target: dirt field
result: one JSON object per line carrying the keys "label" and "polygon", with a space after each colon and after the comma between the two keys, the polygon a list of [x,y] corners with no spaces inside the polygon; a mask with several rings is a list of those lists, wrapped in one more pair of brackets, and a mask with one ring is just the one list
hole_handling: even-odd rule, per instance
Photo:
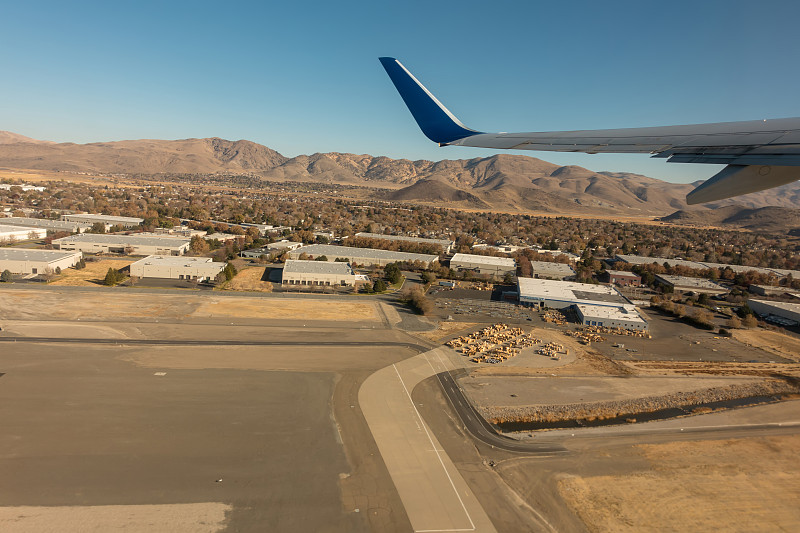
{"label": "dirt field", "polygon": [[139,292],[135,289],[119,288],[112,292],[104,291],[82,293],[79,298],[73,292],[45,291],[5,290],[0,301],[0,316],[12,320],[43,319],[81,319],[96,320],[100,308],[106,321],[135,318],[144,319],[229,318],[359,321],[380,321],[374,303],[333,299],[288,299],[243,297],[206,294],[160,294],[155,299],[152,294]]}
{"label": "dirt field", "polygon": [[443,321],[439,323],[439,324],[436,330],[428,332],[420,332],[418,334],[432,341],[437,341],[446,338],[463,330],[473,328],[478,325],[477,323],[467,322]]}
{"label": "dirt field", "polygon": [[287,319],[374,321],[380,320],[374,304],[370,302],[347,302],[339,300],[317,300],[284,299],[286,300],[219,297],[202,298],[200,305],[192,316],[201,317],[215,317],[222,316],[229,317]]}
{"label": "dirt field", "polygon": [[223,287],[227,290],[245,291],[266,292],[272,292],[272,283],[263,281],[261,279],[264,273],[264,267],[251,267],[240,270],[236,276],[228,283]]}
{"label": "dirt field", "polygon": [[44,531],[81,531],[87,533],[103,533],[109,531],[168,531],[176,533],[215,533],[224,527],[225,513],[232,509],[230,505],[219,503],[193,503],[191,504],[138,505],[71,506],[57,507],[22,506],[18,507],[0,507],[0,530],[9,533],[36,533]]}
{"label": "dirt field", "polygon": [[756,347],[779,356],[792,360],[796,362],[800,362],[800,339],[777,332],[764,330],[759,328],[750,330],[733,330],[732,333],[734,338],[747,346]]}
{"label": "dirt field", "polygon": [[135,261],[128,259],[104,259],[97,262],[86,262],[86,268],[78,270],[73,268],[63,270],[60,277],[50,283],[51,285],[72,286],[91,286],[102,285],[109,268],[113,268],[118,270],[127,266]]}
{"label": "dirt field", "polygon": [[638,446],[639,451],[652,467],[648,470],[622,476],[567,477],[559,482],[559,492],[592,531],[615,532],[664,531],[794,531],[800,522],[800,467],[797,458],[800,453],[800,436],[770,437],[719,441],[689,442]]}

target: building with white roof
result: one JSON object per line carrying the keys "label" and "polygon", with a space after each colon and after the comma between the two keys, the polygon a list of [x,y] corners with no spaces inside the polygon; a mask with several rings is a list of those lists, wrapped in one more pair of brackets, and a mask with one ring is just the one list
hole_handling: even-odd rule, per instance
{"label": "building with white roof", "polygon": [[704,278],[698,278],[660,274],[655,276],[657,282],[672,288],[674,291],[683,292],[689,292],[704,293],[714,295],[726,294],[730,291],[725,287]]}
{"label": "building with white roof", "polygon": [[396,241],[420,243],[423,244],[428,244],[440,247],[445,253],[449,253],[455,242],[451,240],[426,238],[406,236],[380,234],[364,232],[355,233],[355,237]]}
{"label": "building with white roof", "polygon": [[79,262],[83,254],[79,252],[67,252],[48,250],[16,248],[0,248],[0,272],[8,270],[13,274],[41,274],[51,272],[55,272],[58,267],[62,270],[73,266]]}
{"label": "building with white roof", "polygon": [[585,304],[614,307],[631,303],[613,287],[608,285],[590,284],[529,278],[518,278],[517,281],[520,304],[525,305],[563,309],[579,304]]}
{"label": "building with white roof", "polygon": [[500,257],[476,255],[470,254],[457,253],[450,259],[450,268],[459,271],[471,271],[477,273],[501,277],[507,273],[515,273],[516,269],[516,264],[513,258]]}
{"label": "building with white roof", "polygon": [[129,255],[182,255],[189,249],[190,239],[170,236],[150,236],[103,234],[95,234],[85,233],[52,240],[53,246],[61,250],[68,250],[81,251],[85,253],[123,253]]}
{"label": "building with white roof", "polygon": [[543,279],[548,279],[563,280],[575,276],[575,272],[571,265],[560,263],[537,261],[531,261],[532,271],[533,277]]}
{"label": "building with white roof", "polygon": [[575,308],[579,319],[583,325],[640,330],[648,330],[648,323],[639,313],[633,305],[604,306],[585,304],[575,304]]}
{"label": "building with white roof", "polygon": [[5,225],[22,226],[26,227],[43,228],[50,232],[58,232],[81,233],[92,227],[92,224],[76,222],[26,217],[9,217],[0,219],[0,224]]}
{"label": "building with white roof", "polygon": [[108,226],[120,226],[128,228],[132,227],[136,227],[142,224],[145,219],[134,217],[130,217],[95,214],[91,214],[86,213],[82,214],[66,214],[61,216],[61,220],[68,221],[82,222],[91,224],[98,223],[102,223]]}
{"label": "building with white roof", "polygon": [[135,262],[130,265],[130,275],[142,278],[152,278],[173,279],[197,281],[212,281],[225,268],[226,262],[214,262],[211,258],[201,257],[151,255]]}
{"label": "building with white roof", "polygon": [[14,242],[42,238],[46,237],[47,233],[47,229],[41,228],[20,226],[4,225],[0,225],[0,243],[5,242]]}
{"label": "building with white roof", "polygon": [[354,286],[356,281],[356,275],[348,263],[306,260],[287,260],[284,266],[282,276],[282,286]]}
{"label": "building with white roof", "polygon": [[367,265],[384,266],[391,263],[400,262],[422,262],[427,268],[439,260],[437,255],[400,252],[376,249],[317,244],[312,244],[289,251],[288,255],[290,259],[299,259],[302,254],[306,254],[309,259],[313,259],[325,256],[329,262],[338,260],[360,265]]}
{"label": "building with white roof", "polygon": [[[772,322],[787,326],[795,326],[800,324],[800,303],[783,302],[751,299],[747,303],[751,310],[760,316]],[[775,320],[776,317],[781,320]]]}

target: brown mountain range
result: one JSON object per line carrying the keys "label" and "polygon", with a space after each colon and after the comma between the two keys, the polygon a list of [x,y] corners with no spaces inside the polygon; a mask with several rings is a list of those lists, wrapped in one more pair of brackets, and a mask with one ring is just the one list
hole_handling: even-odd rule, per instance
{"label": "brown mountain range", "polygon": [[[301,181],[360,185],[387,190],[376,196],[401,201],[440,203],[461,207],[563,213],[599,214],[633,216],[661,216],[687,208],[684,197],[697,184],[675,184],[631,173],[595,172],[578,166],[560,166],[533,157],[505,154],[465,160],[418,161],[342,153],[319,153],[288,158],[269,148],[246,140],[232,141],[216,138],[173,140],[138,140],[84,144],[43,142],[3,131],[0,135],[0,166],[7,168],[125,174],[189,174],[246,173],[272,181]],[[734,202],[750,209],[772,206],[794,208],[800,206],[800,185],[795,184],[738,198]],[[699,208],[700,212],[735,204],[731,200]]]}

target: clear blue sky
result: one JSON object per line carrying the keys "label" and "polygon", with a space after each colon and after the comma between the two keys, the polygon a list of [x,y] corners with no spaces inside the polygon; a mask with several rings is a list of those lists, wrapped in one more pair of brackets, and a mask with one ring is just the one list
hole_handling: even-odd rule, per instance
{"label": "clear blue sky", "polygon": [[[452,2],[114,2],[5,2],[0,20],[0,129],[48,140],[79,143],[144,138],[172,139],[215,136],[256,141],[288,156],[333,151],[433,160],[479,157],[495,154],[491,150],[435,147],[419,131],[376,58],[385,55],[397,57],[468,126],[485,131],[535,131],[647,126],[799,116],[800,72],[800,2],[794,0],[659,2],[488,2],[484,0]],[[561,164],[577,164],[596,170],[631,171],[680,182],[709,178],[718,166],[670,164],[642,156],[593,155],[520,152]]]}

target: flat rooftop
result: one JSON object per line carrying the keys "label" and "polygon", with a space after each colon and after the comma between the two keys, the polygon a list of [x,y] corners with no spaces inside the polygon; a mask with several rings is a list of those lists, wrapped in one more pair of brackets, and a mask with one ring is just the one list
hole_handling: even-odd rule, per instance
{"label": "flat rooftop", "polygon": [[227,263],[221,262],[214,262],[212,258],[205,257],[172,256],[158,255],[151,255],[135,262],[133,265],[153,265],[162,266],[187,267],[200,265],[207,266],[218,266],[223,269]]}
{"label": "flat rooftop", "polygon": [[698,289],[708,289],[720,291],[727,291],[727,288],[704,278],[699,278],[661,274],[656,276],[656,277],[676,287],[682,287]]}
{"label": "flat rooftop", "polygon": [[527,298],[550,299],[564,301],[573,301],[577,303],[586,303],[593,302],[628,304],[630,303],[613,287],[606,285],[580,283],[576,282],[558,281],[519,277],[518,282],[520,300]]}
{"label": "flat rooftop", "polygon": [[647,323],[636,310],[634,306],[630,305],[622,305],[617,307],[613,306],[600,306],[588,304],[576,304],[577,308],[584,317],[589,317],[593,318],[634,322],[640,323],[646,325]]}
{"label": "flat rooftop", "polygon": [[515,260],[512,258],[478,255],[472,254],[457,253],[452,257],[451,261],[462,262],[467,262],[491,265],[495,266],[512,267],[516,266]]}
{"label": "flat rooftop", "polygon": [[98,234],[84,233],[84,234],[68,236],[52,241],[55,243],[86,242],[104,244],[117,244],[147,246],[179,247],[190,243],[190,239],[172,236],[159,236],[151,235],[147,236],[129,235],[118,235]]}
{"label": "flat rooftop", "polygon": [[532,268],[534,272],[538,271],[544,271],[557,272],[562,273],[566,275],[570,275],[575,274],[574,270],[570,265],[562,263],[549,262],[541,261],[531,261]]}
{"label": "flat rooftop", "polygon": [[698,262],[672,258],[654,257],[650,257],[622,254],[617,254],[615,257],[616,260],[631,264],[649,264],[656,263],[660,265],[666,263],[672,266],[682,266],[693,269],[704,270],[708,269],[710,267]]}
{"label": "flat rooftop", "polygon": [[616,270],[606,270],[606,271],[609,275],[616,276],[626,276],[639,278],[640,277],[636,274],[632,272]]}
{"label": "flat rooftop", "polygon": [[101,222],[112,222],[129,223],[140,224],[145,220],[141,218],[96,214],[88,214],[74,213],[70,214],[62,215],[62,218],[69,220],[69,218],[80,218],[94,220]]}
{"label": "flat rooftop", "polygon": [[312,257],[327,256],[353,258],[375,259],[393,261],[412,261],[417,260],[425,262],[431,262],[439,259],[437,255],[409,253],[367,248],[363,248],[342,246],[318,244],[312,244],[295,249],[291,254],[296,254],[305,253]]}
{"label": "flat rooftop", "polygon": [[19,261],[54,261],[81,254],[81,252],[33,249],[15,248],[6,248],[4,247],[0,249],[0,260]]}
{"label": "flat rooftop", "polygon": [[321,274],[350,275],[355,275],[349,263],[339,262],[317,261],[309,260],[287,260],[284,266],[284,273]]}
{"label": "flat rooftop", "polygon": [[83,222],[33,218],[29,217],[9,217],[0,219],[0,223],[4,225],[21,226],[27,226],[40,228],[42,227],[46,228],[70,230],[77,228],[89,228],[93,225]]}
{"label": "flat rooftop", "polygon": [[762,305],[784,310],[796,313],[800,313],[800,303],[785,302],[765,300],[750,299],[751,302],[756,302]]}
{"label": "flat rooftop", "polygon": [[16,233],[26,231],[41,231],[42,228],[30,227],[23,226],[11,225],[0,224],[0,233]]}
{"label": "flat rooftop", "polygon": [[453,244],[452,240],[426,238],[406,236],[392,235],[380,234],[364,232],[360,232],[355,234],[356,237],[402,241],[424,243],[435,244],[447,248]]}

